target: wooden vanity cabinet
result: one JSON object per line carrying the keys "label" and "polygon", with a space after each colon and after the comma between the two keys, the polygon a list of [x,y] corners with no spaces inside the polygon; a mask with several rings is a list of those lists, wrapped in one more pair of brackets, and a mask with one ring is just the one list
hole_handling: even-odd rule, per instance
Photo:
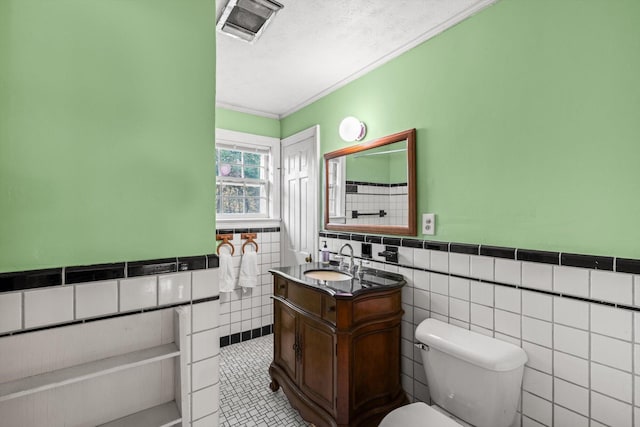
{"label": "wooden vanity cabinet", "polygon": [[400,326],[402,313],[400,288],[372,290],[353,296],[333,297],[326,293],[274,274],[274,358],[269,370],[272,381],[270,387],[274,391],[281,387],[291,403],[301,414],[303,418],[318,427],[329,426],[376,426],[387,413],[407,402],[400,381]]}

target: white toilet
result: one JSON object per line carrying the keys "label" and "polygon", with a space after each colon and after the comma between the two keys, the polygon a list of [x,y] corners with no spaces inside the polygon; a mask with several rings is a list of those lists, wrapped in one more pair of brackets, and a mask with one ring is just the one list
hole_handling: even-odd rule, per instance
{"label": "white toilet", "polygon": [[469,424],[476,427],[509,427],[514,421],[520,394],[524,365],[527,360],[527,355],[520,347],[434,319],[426,319],[416,328],[416,338],[422,345],[421,353],[433,406],[420,402],[404,406],[391,412],[382,421],[378,427],[412,427],[416,426],[441,427],[458,427]]}

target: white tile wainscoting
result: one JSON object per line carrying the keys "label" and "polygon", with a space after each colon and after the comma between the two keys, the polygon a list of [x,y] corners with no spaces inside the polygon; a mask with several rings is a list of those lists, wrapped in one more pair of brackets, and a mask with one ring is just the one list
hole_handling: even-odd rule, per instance
{"label": "white tile wainscoting", "polygon": [[[518,416],[514,426],[549,426],[564,427],[597,426],[640,426],[640,293],[640,275],[463,253],[429,249],[399,246],[399,264],[390,264],[376,254],[385,248],[382,243],[373,243],[371,267],[402,273],[407,281],[402,298],[405,313],[402,324],[402,383],[410,399],[429,402],[429,393],[419,351],[413,346],[416,326],[426,318],[431,317],[521,346],[529,357],[525,370]],[[335,238],[329,232],[321,234],[320,240],[326,240],[334,253],[345,243],[351,243],[358,257],[361,253],[361,235],[353,240]]]}
{"label": "white tile wainscoting", "polygon": [[[95,425],[173,400],[183,409],[183,425],[204,426],[218,426],[219,390],[219,333],[218,268],[204,268],[207,257],[201,256],[201,266],[193,270],[20,290],[0,293],[0,352],[3,363],[0,367],[0,388],[21,377],[65,368],[114,356],[123,355],[139,350],[175,341],[180,350],[179,359],[185,362],[185,387],[182,393],[174,376],[175,368],[171,359],[139,363],[134,361],[128,369],[89,375],[86,380],[0,402],[0,418],[9,425],[32,426]],[[186,319],[184,323],[185,342],[178,345],[173,316],[174,310],[182,310]]]}
{"label": "white tile wainscoting", "polygon": [[[234,274],[236,281],[236,287],[233,292],[220,294],[220,324],[219,328],[222,346],[252,339],[271,332],[273,321],[272,302],[270,297],[273,293],[272,287],[273,279],[268,270],[280,265],[280,228],[268,228],[266,229],[241,229],[217,230],[217,234],[233,234],[233,240],[229,240],[236,249],[233,256]],[[254,240],[258,245],[258,251],[257,255],[259,271],[258,283],[256,288],[245,290],[237,286],[237,281],[242,255],[242,246],[244,242],[241,238],[241,234],[249,231],[254,232],[258,235]],[[253,245],[247,245],[246,250],[253,250]],[[228,250],[223,245],[219,251]]]}

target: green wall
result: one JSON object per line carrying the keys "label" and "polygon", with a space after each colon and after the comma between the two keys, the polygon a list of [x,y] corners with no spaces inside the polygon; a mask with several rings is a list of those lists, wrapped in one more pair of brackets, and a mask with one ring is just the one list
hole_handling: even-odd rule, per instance
{"label": "green wall", "polygon": [[640,3],[636,0],[504,0],[281,121],[283,137],[319,123],[322,129],[321,152],[343,147],[336,132],[341,118],[352,114],[368,124],[367,140],[410,128],[417,128],[418,213],[437,213],[437,240],[465,242],[640,258],[640,196],[640,25]]}
{"label": "green wall", "polygon": [[[367,155],[360,155],[363,153],[355,153],[346,156],[346,180],[353,181],[368,182],[386,184],[407,182],[407,164],[406,141],[392,143],[394,144],[366,150]],[[404,147],[405,151],[390,153],[384,153],[385,151],[403,149]],[[377,152],[385,154],[372,155]]]}
{"label": "green wall", "polygon": [[0,272],[50,267],[209,253],[215,248],[214,188],[215,8],[214,0],[1,0],[0,9]]}
{"label": "green wall", "polygon": [[223,108],[216,108],[216,127],[218,128],[259,135],[278,138],[280,137],[280,122],[278,119],[268,118],[240,112]]}

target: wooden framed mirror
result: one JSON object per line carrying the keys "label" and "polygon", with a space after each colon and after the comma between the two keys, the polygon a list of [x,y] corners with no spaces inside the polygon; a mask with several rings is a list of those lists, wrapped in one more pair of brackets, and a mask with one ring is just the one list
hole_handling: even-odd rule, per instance
{"label": "wooden framed mirror", "polygon": [[328,230],[414,236],[417,232],[416,207],[415,129],[411,129],[374,140],[351,146],[325,154],[325,183],[324,228]]}

